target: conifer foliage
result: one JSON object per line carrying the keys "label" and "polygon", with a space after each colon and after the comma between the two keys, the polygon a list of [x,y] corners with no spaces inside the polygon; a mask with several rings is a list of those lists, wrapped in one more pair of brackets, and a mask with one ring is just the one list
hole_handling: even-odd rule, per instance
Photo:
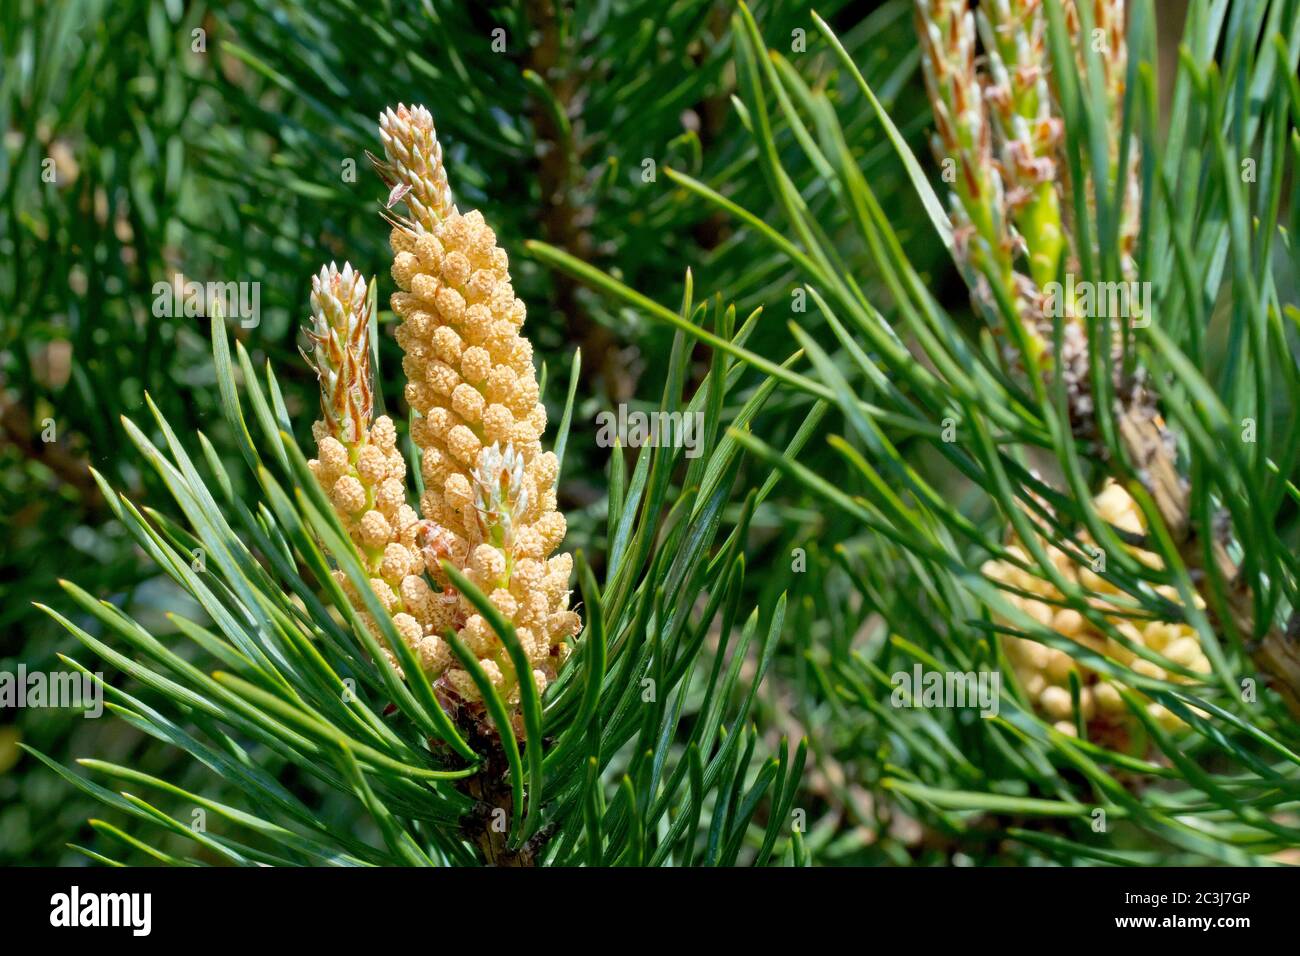
{"label": "conifer foliage", "polygon": [[[39,593],[35,606],[69,636],[61,666],[86,678],[148,759],[23,740],[24,760],[108,809],[68,843],[96,863],[499,866],[918,864],[1257,864],[1295,861],[1300,770],[1300,313],[1299,308],[1300,0],[1188,1],[1181,19],[1153,0],[888,0],[875,8],[680,1],[602,4],[591,25],[534,4],[476,14],[437,2],[346,18],[304,17],[303,54],[274,50],[256,30],[277,14],[255,1],[226,16],[247,35],[222,47],[229,73],[262,78],[222,97],[288,151],[249,171],[294,192],[294,221],[319,226],[310,242],[216,224],[214,250],[256,252],[258,275],[281,271],[301,332],[248,327],[210,302],[192,416],[166,376],[143,373],[120,424],[131,447],[95,458],[85,489],[164,590],[164,615],[88,569]],[[345,188],[283,177],[283,170],[365,145],[371,174]],[[229,130],[191,143],[210,174],[238,153]],[[422,29],[465,40],[424,56],[415,44]]]}

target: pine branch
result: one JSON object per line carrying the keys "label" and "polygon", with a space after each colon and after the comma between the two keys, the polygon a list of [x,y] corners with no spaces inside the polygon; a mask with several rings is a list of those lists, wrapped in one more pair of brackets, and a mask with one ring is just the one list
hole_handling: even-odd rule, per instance
{"label": "pine branch", "polygon": [[[809,466],[747,431],[731,437],[805,490],[810,512],[837,514],[806,535],[829,538],[837,559],[788,580],[818,607],[804,660],[813,697],[829,709],[812,731],[831,752],[864,768],[877,800],[921,818],[975,852],[1002,860],[1008,833],[1029,859],[1137,862],[1150,857],[1116,852],[1087,824],[1088,807],[1130,820],[1183,861],[1260,862],[1288,846],[1297,833],[1277,815],[1290,798],[1270,796],[1274,774],[1293,776],[1296,721],[1240,678],[1242,663],[1276,677],[1280,702],[1293,705],[1294,647],[1284,643],[1298,572],[1280,520],[1296,458],[1279,433],[1266,387],[1278,373],[1291,408],[1300,376],[1273,306],[1279,295],[1267,249],[1274,221],[1251,228],[1235,159],[1268,132],[1261,160],[1275,175],[1251,200],[1275,211],[1291,103],[1269,83],[1300,55],[1300,42],[1264,42],[1250,31],[1282,24],[1280,3],[1259,21],[1218,23],[1196,5],[1175,98],[1169,144],[1157,143],[1151,6],[1140,2],[1127,30],[1127,68],[1122,77],[1086,48],[1091,11],[1078,11],[1073,36],[1058,5],[1014,4],[1021,14],[1047,15],[1039,27],[1052,57],[1052,106],[1064,132],[1054,161],[1069,174],[1057,197],[1073,270],[1089,282],[1124,279],[1128,250],[1153,299],[1131,329],[1089,312],[1053,316],[1036,283],[1058,280],[1047,267],[1053,228],[1001,188],[997,162],[1040,145],[994,147],[1019,128],[1015,115],[954,117],[985,98],[974,74],[961,92],[948,81],[979,63],[962,3],[932,35],[929,90],[950,113],[947,139],[969,171],[951,221],[910,146],[848,51],[822,19],[815,21],[843,79],[840,89],[816,90],[762,40],[757,23],[744,6],[732,22],[739,83],[761,173],[786,221],[777,227],[719,190],[677,173],[672,178],[742,223],[792,270],[817,311],[789,325],[808,369],[780,367],[748,348],[730,353],[795,395],[830,404],[847,430],[826,443],[833,456]],[[936,232],[972,286],[975,333],[940,307],[860,165],[861,112],[883,128]],[[1001,716],[979,721],[885,702],[901,657],[940,674],[1013,673],[1010,647],[1046,651],[1053,693],[1012,680],[999,696]],[[617,299],[714,346],[720,344],[624,283],[539,243],[533,254]],[[1205,355],[1204,318],[1220,293],[1219,278],[1232,294],[1227,382]],[[1221,44],[1270,51],[1220,82],[1209,59]],[[1091,715],[1100,694],[1128,731],[1108,740]],[[870,251],[870,275],[846,267],[846,233]],[[1142,230],[1131,223],[1130,161],[1140,163]],[[1038,116],[1025,87],[996,102]],[[1209,188],[1176,198],[1172,183],[1196,181],[1203,168]],[[1273,443],[1247,444],[1236,425],[1243,417]],[[1248,89],[1256,91],[1243,125],[1228,118]],[[1023,27],[1004,6],[988,14],[989,25]],[[818,191],[836,196],[835,212],[812,212]],[[1070,821],[1051,834],[1025,822],[1044,817]],[[851,650],[848,640],[875,620],[878,633]],[[968,44],[940,58],[938,46],[964,36]],[[1122,516],[1113,508],[1109,486],[1127,502]],[[1207,142],[1189,144],[1190,130],[1206,130]],[[1101,32],[1116,43],[1116,15]],[[1048,55],[1031,42],[1014,53]],[[1005,799],[1009,787],[1038,797]],[[1204,228],[1193,246],[1187,224]]]}

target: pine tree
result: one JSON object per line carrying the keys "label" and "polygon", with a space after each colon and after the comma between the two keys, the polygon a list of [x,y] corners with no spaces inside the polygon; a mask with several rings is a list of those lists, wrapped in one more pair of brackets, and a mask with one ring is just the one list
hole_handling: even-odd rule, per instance
{"label": "pine tree", "polygon": [[[753,226],[754,235],[794,264],[819,314],[788,325],[804,361],[772,370],[764,358],[732,345],[730,353],[841,420],[846,433],[826,439],[841,468],[810,467],[747,431],[733,435],[748,452],[802,485],[811,510],[833,513],[831,540],[801,527],[785,542],[815,548],[805,575],[789,574],[796,616],[811,633],[785,675],[804,700],[795,713],[828,756],[814,772],[848,764],[870,790],[866,802],[844,782],[821,788],[824,839],[809,841],[821,857],[896,861],[911,853],[993,860],[1130,863],[1271,861],[1296,845],[1283,794],[1296,773],[1297,646],[1294,465],[1298,375],[1290,291],[1297,263],[1280,215],[1295,154],[1300,42],[1294,3],[1247,4],[1233,14],[1192,2],[1173,82],[1169,129],[1161,130],[1154,4],[937,0],[916,0],[916,25],[934,124],[935,167],[928,172],[829,25],[816,18],[822,42],[843,67],[835,88],[811,87],[781,54],[764,48],[758,24],[743,6],[732,22],[745,107],[783,223],[769,226],[693,177],[673,178]],[[857,163],[860,140],[845,131],[865,111],[909,175],[924,215],[970,290],[972,322],[939,303]],[[916,667],[939,673],[1006,675],[996,713],[932,710],[904,682]],[[715,345],[705,333],[557,249],[533,246],[542,259]],[[839,218],[813,217],[797,184],[806,165],[839,200]],[[872,250],[868,276],[842,267],[847,232]],[[925,850],[899,835],[898,819],[918,818],[936,835]],[[789,140],[800,147],[794,162],[774,147]],[[1123,290],[1120,309],[1102,300]]]}
{"label": "pine tree", "polygon": [[[366,275],[388,272],[387,230],[373,228],[375,204],[387,201],[366,171],[365,150],[382,152],[372,119],[385,103],[418,97],[436,102],[441,140],[457,173],[456,200],[484,213],[516,260],[513,279],[526,302],[548,407],[558,415],[574,346],[581,345],[584,367],[574,402],[578,421],[609,402],[655,407],[674,344],[658,328],[520,257],[522,239],[539,234],[653,289],[680,284],[680,262],[706,256],[709,294],[721,289],[747,315],[782,277],[732,239],[727,222],[674,189],[657,169],[670,162],[729,176],[751,167],[749,141],[728,102],[734,88],[724,10],[711,0],[677,2],[656,22],[640,0],[617,0],[594,11],[561,4],[465,4],[457,0],[399,0],[381,7],[293,0],[207,5],[135,0],[17,0],[0,20],[6,70],[0,100],[6,130],[0,167],[0,534],[13,545],[0,556],[1,576],[22,579],[21,594],[0,607],[0,664],[57,670],[73,639],[27,601],[57,602],[59,578],[74,564],[82,587],[136,616],[164,643],[182,639],[166,613],[203,614],[136,544],[85,465],[92,463],[113,487],[178,519],[163,479],[124,448],[120,416],[146,420],[145,389],[178,435],[204,430],[225,464],[236,451],[214,380],[204,309],[169,311],[173,288],[186,281],[234,281],[260,288],[260,313],[229,325],[257,367],[269,360],[304,453],[315,455],[305,410],[316,403],[314,376],[297,360],[305,274],[334,259]],[[96,809],[16,748],[20,740],[64,762],[83,754],[115,753],[121,762],[210,796],[239,798],[176,750],[118,721],[85,721],[57,710],[27,710],[0,731],[0,861],[75,862],[64,846]],[[575,428],[564,497],[573,541],[586,549],[599,576],[607,571],[605,470],[610,455]],[[404,431],[399,348],[392,335],[386,292],[375,303],[377,376],[374,409]],[[850,42],[861,46],[904,25],[899,10],[861,25]],[[786,33],[806,26],[805,4],[779,3],[770,12]],[[911,70],[900,52],[873,67],[896,88]],[[257,500],[256,474],[231,466],[232,494]],[[93,615],[73,619],[102,641],[113,637]],[[694,359],[682,373],[686,389],[699,385]],[[99,808],[105,821],[124,827],[121,815]]]}
{"label": "pine tree", "polygon": [[[1159,54],[1171,24],[1154,0],[905,0],[854,22],[850,11],[737,6],[681,1],[646,23],[637,4],[612,4],[595,24],[540,3],[476,14],[430,2],[427,17],[456,42],[428,53],[408,12],[291,13],[312,36],[307,58],[277,49],[270,7],[242,5],[225,68],[256,79],[218,102],[290,149],[250,175],[285,187],[249,248],[310,318],[302,352],[247,342],[219,312],[212,316],[204,417],[168,393],[122,421],[134,449],[90,473],[111,519],[188,600],[159,623],[93,581],[38,602],[84,648],[64,661],[102,686],[114,717],[183,759],[163,763],[27,752],[110,811],[75,848],[95,861],[295,865],[1254,864],[1294,861],[1300,664],[1297,588],[1297,329],[1300,10],[1295,0],[1190,1],[1176,58]],[[659,414],[698,416],[700,443],[599,447],[582,434],[593,410],[637,394]],[[312,182],[313,161],[375,150],[367,189]],[[228,127],[192,142],[212,173],[241,156],[243,134]],[[616,383],[621,335],[639,343],[651,372]],[[373,124],[356,116],[429,86],[435,111],[397,105]],[[277,216],[317,228],[319,250],[284,242]],[[629,187],[628,171],[648,157],[653,177]],[[526,122],[500,104],[529,97]],[[676,136],[687,102],[700,125]]]}
{"label": "pine tree", "polygon": [[[610,536],[616,543],[603,589],[580,556],[577,563],[588,626],[568,606],[571,556],[549,557],[566,533],[555,496],[580,362],[576,353],[557,453],[540,450],[546,415],[505,256],[480,212],[459,213],[452,204],[429,111],[402,107],[381,117],[386,157],[375,164],[409,215],[392,214],[396,313],[421,482],[420,515],[406,502],[405,465],[392,420],[373,415],[373,288],[350,267],[324,266],[312,282],[311,357],[320,385],[322,417],[312,426],[319,458],[304,459],[269,363],[262,386],[241,344],[233,366],[222,315],[213,318],[214,359],[226,415],[263,495],[252,503],[233,493],[229,471],[201,431],[202,469],[150,401],[166,452],[128,419],[126,431],[171,492],[189,527],[139,509],[94,472],[118,519],[208,614],[214,628],[176,616],[177,628],[222,666],[206,674],[121,611],[65,580],[68,596],[138,652],[132,661],[53,609],[43,608],[93,651],[160,696],[156,706],[112,685],[72,659],[67,662],[105,687],[113,711],[146,733],[180,747],[234,784],[252,811],[206,798],[125,765],[91,759],[82,765],[109,778],[162,789],[222,818],[238,831],[194,829],[131,793],[115,794],[40,757],[69,781],[138,819],[191,837],[199,849],[233,864],[626,864],[767,862],[777,850],[798,859],[799,842],[783,824],[805,752],[780,743],[775,756],[755,760],[758,733],[747,719],[784,617],[784,598],[769,612],[736,619],[744,575],[743,545],[755,494],[715,550],[740,448],[717,440],[731,370],[721,356],[692,400],[683,400],[684,338],[679,338],[661,409],[705,416],[705,453],[690,464],[697,482],[670,503],[667,482],[684,448],[642,448],[630,482],[616,469]],[[377,848],[325,827],[301,800],[258,767],[265,752],[352,798],[383,840]],[[167,863],[191,862],[100,822],[101,832]],[[753,645],[758,664],[744,692],[737,683]],[[719,328],[732,329],[735,310],[714,311]],[[735,628],[740,630],[723,678],[724,654]],[[249,433],[238,377],[256,423]],[[751,415],[771,389],[748,400]]]}

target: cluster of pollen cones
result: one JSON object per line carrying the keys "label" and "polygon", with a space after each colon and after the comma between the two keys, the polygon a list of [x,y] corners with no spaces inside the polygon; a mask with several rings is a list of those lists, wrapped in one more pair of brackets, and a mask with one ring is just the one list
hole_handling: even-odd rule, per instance
{"label": "cluster of pollen cones", "polygon": [[[1090,603],[1123,640],[1111,635],[1065,603],[1064,597],[1050,581],[1023,568],[1033,564],[1021,542],[1013,537],[1006,550],[1011,560],[989,560],[982,569],[986,577],[1008,586],[1007,600],[1031,618],[1086,649],[1116,660],[1148,678],[1188,684],[1195,680],[1138,653],[1143,648],[1197,675],[1209,674],[1211,667],[1196,630],[1187,623],[1133,618],[1117,604],[1118,590],[1113,584],[1043,538],[1039,541],[1059,574],[1093,594]],[[1144,737],[1140,721],[1123,700],[1118,685],[1061,650],[1030,640],[1007,636],[1002,643],[1024,693],[1038,713],[1055,724],[1057,730],[1075,737],[1081,725],[1089,740],[1118,750],[1142,754]],[[1134,499],[1121,486],[1110,481],[1096,497],[1093,504],[1102,520],[1129,534],[1140,535],[1147,529]],[[1148,700],[1144,704],[1148,715],[1166,731],[1185,730],[1185,723],[1164,705]],[[1164,564],[1155,553],[1135,548],[1130,551],[1139,561],[1157,570]],[[1174,605],[1180,603],[1178,591],[1164,584],[1155,590]],[[1091,538],[1085,533],[1080,540],[1084,553],[1098,553]],[[1072,688],[1072,677],[1079,687],[1077,701]],[[1205,603],[1197,596],[1198,608]]]}
{"label": "cluster of pollen cones", "polygon": [[[350,266],[328,265],[313,279],[310,357],[321,384],[322,417],[313,427],[319,454],[310,464],[344,525],[393,626],[445,700],[472,708],[482,695],[443,636],[451,629],[475,657],[504,700],[517,704],[521,680],[531,680],[540,693],[554,678],[581,626],[578,614],[569,608],[572,556],[556,552],[567,530],[556,503],[558,460],[540,444],[546,424],[530,342],[521,334],[526,306],[513,292],[506,253],[478,211],[461,214],[453,204],[431,115],[424,107],[399,107],[384,112],[379,125],[385,157],[370,159],[390,190],[384,215],[392,225],[395,336],[404,353],[405,397],[413,413],[410,436],[419,453],[423,487],[418,514],[408,501],[405,463],[391,419],[373,416],[369,331],[371,289]],[[518,675],[500,637],[446,576],[443,561],[459,569],[511,624],[532,668]],[[373,626],[352,584],[341,571],[334,573],[368,628]]]}

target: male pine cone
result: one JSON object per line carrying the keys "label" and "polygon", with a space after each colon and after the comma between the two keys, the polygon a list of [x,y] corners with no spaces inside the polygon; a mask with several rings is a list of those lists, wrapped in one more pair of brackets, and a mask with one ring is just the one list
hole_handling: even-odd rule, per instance
{"label": "male pine cone", "polygon": [[[309,464],[350,537],[378,600],[392,617],[395,628],[427,671],[441,671],[450,659],[450,651],[436,635],[438,626],[448,623],[423,576],[424,557],[415,544],[420,519],[407,502],[404,458],[396,446],[396,427],[386,415],[373,420],[369,336],[369,294],[364,278],[346,263],[341,271],[332,263],[312,279],[313,324],[307,335],[315,348],[309,359],[321,383],[322,418],[312,426],[319,453]],[[340,569],[333,574],[369,631],[379,633],[350,580]],[[396,666],[391,650],[388,658]]]}
{"label": "male pine cone", "polygon": [[[991,560],[981,568],[986,577],[1006,587],[1006,600],[1041,624],[1084,648],[1113,659],[1148,678],[1182,684],[1194,684],[1194,678],[1163,667],[1134,650],[1143,647],[1198,675],[1208,675],[1212,669],[1195,628],[1182,620],[1131,618],[1115,600],[1120,589],[1042,537],[1039,542],[1059,574],[1088,591],[1091,606],[1102,613],[1128,644],[1112,638],[1075,610],[1065,606],[1065,598],[1046,577],[1028,572],[1009,561]],[[1036,711],[1053,722],[1058,731],[1074,736],[1081,725],[1089,741],[1142,757],[1148,744],[1141,724],[1120,695],[1119,682],[1102,676],[1063,651],[1031,639],[1007,636],[1002,641],[1022,689]],[[1148,527],[1137,505],[1122,485],[1109,481],[1092,502],[1102,520],[1131,535],[1144,535]],[[1180,732],[1187,724],[1161,703],[1148,700],[1144,705],[1149,716],[1167,732]],[[1132,547],[1129,552],[1141,563],[1162,570],[1163,562],[1155,553]],[[1006,552],[1025,566],[1032,563],[1022,542],[1013,536]],[[1175,606],[1181,601],[1176,588],[1163,584],[1154,590]],[[1097,553],[1091,537],[1084,532],[1079,543],[1087,554]],[[1071,688],[1071,676],[1079,680],[1078,714]],[[1204,601],[1195,597],[1198,608],[1204,608]]]}
{"label": "male pine cone", "polygon": [[[461,569],[512,625],[533,669],[530,677],[540,692],[554,677],[581,622],[569,605],[572,558],[566,553],[552,556],[566,534],[566,521],[556,507],[557,457],[540,446],[546,423],[530,342],[520,334],[526,309],[511,287],[506,254],[478,211],[460,215],[451,204],[428,110],[400,107],[380,119],[387,163],[376,163],[397,198],[419,197],[407,206],[413,218],[392,217],[393,277],[400,291],[392,295],[392,309],[401,320],[395,335],[405,354],[406,399],[417,415],[410,434],[422,453],[421,466],[425,489],[419,505],[424,520],[416,536],[430,574],[450,601],[451,624],[506,700],[518,700],[518,676],[501,640],[465,597],[455,593],[439,568],[442,559]],[[468,702],[481,696],[467,673],[453,664],[444,670],[444,686]]]}

